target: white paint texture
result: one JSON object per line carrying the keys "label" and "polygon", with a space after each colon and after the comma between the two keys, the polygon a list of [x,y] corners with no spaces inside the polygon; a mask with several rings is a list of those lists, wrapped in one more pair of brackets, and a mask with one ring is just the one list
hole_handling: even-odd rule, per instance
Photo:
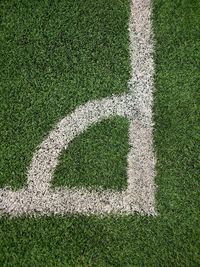
{"label": "white paint texture", "polygon": [[[129,25],[131,68],[131,78],[128,84],[129,88],[129,93],[118,96],[114,96],[90,102],[77,108],[74,112],[61,120],[40,145],[34,154],[32,160],[28,173],[28,181],[27,186],[22,189],[15,192],[8,188],[4,188],[0,190],[0,214],[3,215],[19,216],[25,214],[36,214],[40,215],[78,213],[87,214],[128,214],[136,212],[143,214],[156,215],[155,206],[155,192],[154,175],[155,159],[153,154],[152,133],[153,76],[154,68],[152,54],[153,50],[152,43],[150,14],[150,0],[132,0],[131,7],[131,13]],[[117,115],[125,117],[129,120],[129,136],[130,150],[127,157],[128,163],[127,173],[128,185],[127,189],[121,192],[110,190],[92,190],[89,188],[64,188],[52,189],[50,185],[54,171],[58,163],[58,157],[62,150],[67,148],[69,143],[78,135],[84,131],[91,125],[103,119]]]}

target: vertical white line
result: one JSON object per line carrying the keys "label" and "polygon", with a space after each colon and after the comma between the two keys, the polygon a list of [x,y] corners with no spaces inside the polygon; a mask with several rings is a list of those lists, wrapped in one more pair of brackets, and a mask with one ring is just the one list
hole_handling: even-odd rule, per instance
{"label": "vertical white line", "polygon": [[140,113],[145,115],[151,118],[152,112],[153,94],[153,77],[154,73],[153,52],[153,43],[151,21],[151,0],[132,0],[131,7],[131,14],[129,22],[129,30],[130,48],[131,70],[131,78],[129,82],[129,89],[135,100],[135,104]]}
{"label": "vertical white line", "polygon": [[131,147],[131,150],[128,155],[128,189],[130,192],[129,198],[135,198],[135,201],[140,204],[143,209],[151,213],[155,213],[155,185],[154,181],[155,173],[155,158],[153,150],[153,122],[152,118],[153,96],[153,77],[154,73],[153,54],[153,43],[151,25],[151,0],[132,0],[131,7],[131,14],[129,24],[130,51],[131,65],[131,78],[129,82],[129,89],[133,99],[135,113],[130,121],[129,138]]}

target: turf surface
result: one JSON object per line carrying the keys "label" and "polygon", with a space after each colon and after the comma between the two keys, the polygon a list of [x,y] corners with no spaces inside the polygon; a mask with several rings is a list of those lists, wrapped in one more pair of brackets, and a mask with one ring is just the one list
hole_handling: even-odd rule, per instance
{"label": "turf surface", "polygon": [[[127,91],[127,82],[129,78],[129,58],[127,25],[129,13],[129,7],[126,1],[92,1],[88,0],[83,2],[71,0],[58,2],[54,1],[24,1],[2,1],[0,9],[2,14],[1,41],[1,57],[2,61],[1,68],[1,91],[0,100],[2,107],[0,111],[1,138],[0,145],[0,155],[1,173],[0,186],[9,185],[16,189],[23,186],[26,181],[26,170],[30,163],[33,153],[46,135],[59,120],[80,105],[90,100],[121,93]],[[124,159],[126,155],[126,149],[117,164],[124,166]],[[111,154],[115,154],[119,144],[113,144]],[[104,129],[106,135],[112,125],[108,122]],[[114,159],[105,156],[105,160],[110,162],[111,166]],[[119,128],[123,127],[120,119]],[[88,146],[83,144],[83,150]],[[71,161],[65,157],[65,162]],[[115,172],[111,175],[114,180]],[[66,174],[60,174],[61,178]],[[126,134],[126,124],[124,130]],[[103,172],[104,164],[101,168]]]}
{"label": "turf surface", "polygon": [[[156,65],[155,82],[155,130],[154,134],[156,154],[158,159],[156,182],[158,186],[156,198],[159,216],[154,218],[139,215],[123,217],[87,217],[79,216],[39,218],[2,218],[0,222],[0,266],[200,266],[200,247],[199,170],[200,119],[199,71],[200,53],[199,44],[200,2],[196,0],[154,0],[153,21],[155,40],[155,61]],[[49,1],[24,1],[20,4],[14,1],[2,1],[0,9],[3,15],[1,38],[2,55],[1,80],[1,153],[1,186],[9,184],[16,188],[23,186],[26,178],[25,172],[34,150],[44,136],[59,119],[78,105],[88,100],[126,91],[129,70],[127,40],[128,1],[95,1],[62,1],[56,4]],[[89,143],[93,147],[99,142],[97,135],[101,137],[113,128],[113,123],[117,123],[117,128],[113,130],[112,134],[119,132],[119,141],[113,143],[111,147],[115,150],[119,143],[124,144],[125,138],[121,133],[123,128],[126,135],[126,122],[118,118],[88,130],[79,140],[80,150],[86,145],[89,153]],[[78,147],[78,141],[71,145],[71,152],[67,151],[62,155],[63,161],[58,168],[55,181],[58,185],[65,182],[61,173],[65,172],[65,163],[75,158]],[[69,46],[64,34],[70,33],[74,36],[74,30],[78,41]],[[102,160],[110,160],[110,151],[103,145]],[[124,145],[124,153],[120,154],[117,160],[122,171],[124,164],[123,158],[127,148]],[[92,65],[87,56],[92,56],[91,47],[95,48],[96,64]],[[102,30],[106,37],[107,49],[101,49],[101,34]],[[70,46],[76,55],[68,59],[66,51]],[[84,14],[82,31],[75,23]],[[84,175],[95,173],[94,169],[84,169]],[[69,60],[78,60],[82,60],[82,65],[70,63]],[[96,35],[88,41],[89,36],[86,29]],[[106,186],[116,186],[117,183],[106,181]],[[77,34],[81,32],[83,41],[81,46]],[[84,57],[79,57],[79,53],[87,53]],[[73,173],[75,179],[77,174],[75,169]],[[80,184],[80,176],[75,183]],[[86,162],[91,159],[86,156]],[[83,66],[87,66],[84,73]],[[101,166],[106,167],[102,161]],[[119,36],[114,35],[118,31]],[[70,16],[70,21],[66,15]],[[105,20],[105,24],[100,24]]]}

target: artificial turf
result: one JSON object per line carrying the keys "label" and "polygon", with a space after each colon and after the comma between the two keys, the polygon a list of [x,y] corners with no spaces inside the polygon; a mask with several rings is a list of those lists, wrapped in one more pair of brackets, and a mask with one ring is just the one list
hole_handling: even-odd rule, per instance
{"label": "artificial turf", "polygon": [[[1,57],[2,61],[1,68],[1,91],[0,100],[2,107],[0,111],[1,138],[0,143],[0,155],[1,173],[0,186],[10,185],[13,189],[22,188],[26,181],[26,171],[31,161],[33,153],[47,134],[59,120],[87,101],[121,93],[127,91],[127,82],[129,78],[129,69],[128,26],[129,6],[127,1],[76,1],[72,0],[62,1],[24,1],[2,1],[0,9],[2,14],[1,31]],[[105,153],[105,161],[110,161],[109,165],[116,166],[115,157],[116,149],[120,151],[117,142],[110,150],[111,157],[106,156],[107,151],[104,145],[101,154]],[[117,164],[120,165],[118,177],[126,164],[126,149],[119,155]],[[124,138],[120,131],[123,124],[126,135],[126,124],[121,123],[117,117],[115,123],[123,142]],[[112,121],[100,131],[107,133],[112,125]],[[76,150],[73,144],[69,158]],[[87,139],[86,144],[82,143],[82,150],[87,149]],[[65,163],[71,163],[70,159],[65,157]],[[117,169],[111,175],[114,180]],[[101,168],[105,175],[104,164]],[[60,173],[61,179],[66,173]],[[89,165],[90,159],[88,155],[87,160]],[[78,174],[74,173],[75,179]],[[109,187],[109,180],[106,186]]]}
{"label": "artificial turf", "polygon": [[[154,141],[157,160],[157,173],[155,181],[157,185],[156,202],[159,215],[155,217],[136,215],[121,217],[108,216],[101,218],[97,216],[57,216],[30,218],[0,218],[0,266],[200,266],[200,260],[200,195],[199,184],[200,160],[199,155],[200,145],[200,99],[199,88],[200,50],[199,46],[200,4],[199,0],[153,0],[153,23],[155,46],[155,67],[154,122],[155,120]],[[80,104],[92,99],[120,93],[126,91],[129,72],[128,48],[127,44],[128,36],[127,29],[129,4],[128,0],[98,1],[68,1],[59,2],[47,1],[2,1],[0,10],[2,14],[1,39],[1,102],[1,146],[0,155],[1,177],[0,182],[2,187],[9,184],[16,188],[22,187],[26,179],[26,170],[36,147],[52,127],[61,118]],[[93,185],[101,185],[95,167],[103,171],[113,163],[119,165],[119,173],[123,171],[125,165],[127,126],[126,121],[117,118],[92,127],[73,143],[68,151],[63,152],[62,159],[55,173],[54,185],[69,185],[65,179],[67,163],[74,164],[69,183],[84,184],[79,178],[89,176],[98,178],[86,182]],[[77,165],[92,161],[95,155],[98,159],[98,164],[93,160],[93,168],[85,166],[81,177],[77,173]],[[121,179],[116,181],[102,180],[103,186],[124,186]],[[105,140],[99,152],[103,156],[99,158],[93,151],[100,141]],[[117,158],[112,154],[121,144],[124,148]],[[83,158],[77,158],[76,153],[85,149],[88,155]],[[110,150],[105,145],[111,141]],[[112,141],[111,135],[115,136],[117,140]]]}

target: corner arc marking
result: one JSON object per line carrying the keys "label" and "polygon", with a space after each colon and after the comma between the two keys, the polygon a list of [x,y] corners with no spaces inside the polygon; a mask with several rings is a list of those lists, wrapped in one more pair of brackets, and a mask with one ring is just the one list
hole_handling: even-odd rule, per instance
{"label": "corner arc marking", "polygon": [[[95,101],[91,101],[79,107],[71,114],[62,119],[42,143],[34,154],[32,160],[28,173],[28,182],[26,187],[16,192],[14,192],[6,188],[0,190],[0,213],[14,216],[18,216],[22,214],[68,214],[66,213],[101,214],[109,213],[118,214],[128,214],[136,212],[143,214],[149,214],[156,215],[155,206],[155,186],[154,182],[155,170],[155,157],[153,152],[152,121],[153,89],[153,72],[154,68],[152,54],[153,48],[150,16],[151,12],[150,5],[150,0],[132,0],[131,7],[131,14],[129,22],[130,49],[131,65],[132,69],[131,78],[128,84],[129,88],[129,93],[118,96],[114,96]],[[63,148],[67,148],[69,142],[85,130],[91,125],[105,118],[111,117],[116,115],[127,117],[129,121],[129,141],[131,148],[128,154],[128,167],[127,171],[128,181],[128,188],[122,193],[110,190],[99,191],[95,190],[91,191],[85,188],[80,189],[74,188],[62,188],[54,190],[50,189],[50,182],[52,178],[53,172],[58,162],[58,157]]]}

